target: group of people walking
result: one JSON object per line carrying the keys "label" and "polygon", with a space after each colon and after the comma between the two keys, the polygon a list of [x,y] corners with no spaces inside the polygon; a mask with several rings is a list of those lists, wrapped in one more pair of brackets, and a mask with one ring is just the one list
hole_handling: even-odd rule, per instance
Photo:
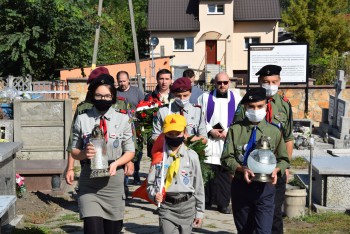
{"label": "group of people walking", "polygon": [[[230,89],[230,79],[226,73],[221,72],[214,77],[214,89],[206,94],[194,84],[194,72],[190,69],[185,71],[182,77],[172,81],[172,73],[166,69],[159,70],[157,74],[157,86],[155,90],[144,97],[142,92],[136,87],[130,86],[129,74],[125,71],[117,72],[117,88],[107,69],[102,67],[96,69],[90,74],[88,93],[85,101],[77,107],[72,126],[71,140],[68,149],[70,153],[66,178],[68,183],[72,183],[72,170],[75,160],[80,160],[82,166],[78,190],[78,199],[80,214],[84,222],[84,233],[120,233],[122,229],[128,176],[134,175],[134,183],[140,184],[139,170],[142,152],[135,153],[135,137],[132,120],[128,114],[129,109],[136,109],[137,104],[143,99],[147,100],[151,97],[160,101],[162,105],[154,116],[152,135],[147,145],[154,145],[152,163],[146,182],[148,198],[158,206],[160,230],[164,233],[191,233],[193,227],[200,227],[205,216],[205,209],[211,209],[215,203],[219,212],[226,214],[232,213],[238,233],[283,233],[282,207],[289,165],[293,144],[291,106],[286,98],[277,93],[281,80],[280,75],[281,67],[274,65],[266,65],[258,73],[260,87],[248,89],[243,98],[237,93]],[[263,136],[269,137],[269,143],[277,161],[276,167],[271,176],[271,183],[254,181],[254,172],[245,164],[249,155]],[[93,129],[97,126],[101,127],[106,144],[109,168],[109,176],[94,178],[90,178],[91,170],[90,162],[96,154],[96,147],[89,142]],[[193,141],[200,141],[205,145],[206,162],[210,167],[214,175],[204,186],[199,158],[196,152],[188,148],[185,143],[189,137]]]}

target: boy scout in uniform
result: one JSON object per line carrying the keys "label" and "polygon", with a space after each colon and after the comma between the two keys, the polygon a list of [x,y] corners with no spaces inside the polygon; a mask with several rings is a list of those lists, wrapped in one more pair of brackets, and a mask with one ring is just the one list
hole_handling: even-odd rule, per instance
{"label": "boy scout in uniform", "polygon": [[148,178],[147,192],[150,199],[157,203],[161,203],[159,208],[160,222],[160,228],[162,233],[169,234],[178,233],[189,234],[192,230],[192,226],[198,227],[201,225],[204,214],[205,205],[204,188],[199,159],[196,152],[186,147],[184,143],[184,133],[186,126],[186,119],[182,116],[178,114],[172,114],[165,117],[163,131],[165,135],[165,142],[164,155],[161,163],[152,165]]}
{"label": "boy scout in uniform", "polygon": [[[271,124],[265,120],[266,110],[266,90],[262,88],[249,89],[240,103],[247,109],[245,113],[246,117],[241,121],[236,122],[229,128],[221,159],[222,166],[230,172],[233,177],[231,189],[231,195],[234,218],[238,233],[267,233],[271,233],[271,229],[273,220],[274,206],[275,189],[274,185],[277,181],[277,177],[283,176],[286,169],[289,165],[288,155],[281,131],[276,126]],[[246,162],[250,153],[254,148],[254,134],[257,142],[264,136],[269,137],[270,146],[276,156],[277,164],[275,169],[271,175],[272,183],[252,181],[251,179],[255,174],[247,167]]]}
{"label": "boy scout in uniform", "polygon": [[[277,92],[280,85],[281,78],[280,77],[280,73],[282,69],[280,66],[272,65],[266,65],[259,70],[256,74],[259,78],[258,79],[259,83],[262,87],[266,89],[267,101],[268,101],[267,108],[266,120],[272,124],[276,125],[283,132],[283,137],[290,160],[291,160],[293,148],[294,138],[293,133],[292,135],[293,123],[292,112],[290,103],[287,98],[278,94]],[[272,234],[283,234],[283,228],[282,205],[284,202],[288,169],[283,177],[279,177],[276,186],[275,206],[273,226],[272,227]],[[244,110],[240,110],[235,117],[235,121],[242,120],[244,117]]]}
{"label": "boy scout in uniform", "polygon": [[190,78],[183,77],[176,80],[171,87],[171,92],[176,99],[171,101],[169,105],[165,105],[159,108],[159,110],[153,121],[152,138],[154,140],[161,134],[162,130],[163,122],[166,116],[173,113],[176,113],[184,116],[187,122],[185,137],[193,136],[192,141],[202,139],[203,143],[206,144],[206,136],[207,136],[205,119],[201,110],[201,106],[190,104],[189,101],[191,94],[191,90],[192,88]]}

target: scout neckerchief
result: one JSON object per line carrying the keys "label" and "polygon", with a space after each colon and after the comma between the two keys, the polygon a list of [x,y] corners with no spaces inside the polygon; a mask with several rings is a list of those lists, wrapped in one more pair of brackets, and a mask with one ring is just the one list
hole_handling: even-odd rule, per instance
{"label": "scout neckerchief", "polygon": [[[233,94],[231,91],[227,91],[230,93],[230,100],[228,103],[228,113],[227,122],[227,126],[228,128],[233,120],[235,113],[235,99]],[[215,104],[215,103],[213,100],[213,96],[216,96],[216,90],[214,90],[209,93],[207,108],[207,115],[206,113],[207,122],[209,123],[211,119],[214,112]]]}
{"label": "scout neckerchief", "polygon": [[179,153],[175,153],[171,152],[169,155],[174,158],[173,161],[169,167],[167,172],[165,186],[165,187],[166,192],[168,188],[171,184],[174,176],[178,173],[180,166],[180,157]]}
{"label": "scout neckerchief", "polygon": [[274,100],[272,97],[270,97],[267,99],[268,101],[266,115],[265,119],[266,119],[267,122],[275,126],[280,129],[281,129],[281,123],[276,124],[272,121],[273,115],[273,110],[271,102]]}
{"label": "scout neckerchief", "polygon": [[267,108],[266,119],[269,123],[272,123],[272,120],[273,112],[271,103],[274,99],[271,97],[269,97],[268,100]]}
{"label": "scout neckerchief", "polygon": [[246,166],[247,164],[247,160],[250,153],[255,149],[256,145],[256,132],[257,126],[254,126],[249,140],[247,146],[246,150],[244,154],[244,157],[243,166]]}
{"label": "scout neckerchief", "polygon": [[108,140],[107,127],[106,117],[104,115],[100,117],[100,128],[103,132],[104,138],[107,144]]}

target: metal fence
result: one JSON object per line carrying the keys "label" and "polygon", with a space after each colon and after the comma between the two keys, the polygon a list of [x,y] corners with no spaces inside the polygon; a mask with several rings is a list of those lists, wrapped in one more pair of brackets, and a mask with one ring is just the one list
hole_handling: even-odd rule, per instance
{"label": "metal fence", "polygon": [[30,94],[32,98],[49,99],[69,99],[69,89],[68,84],[64,81],[37,81],[33,82],[31,75],[26,75],[28,76],[20,77],[9,76],[7,77],[0,77],[0,90],[7,87],[15,89],[21,93],[25,93]]}

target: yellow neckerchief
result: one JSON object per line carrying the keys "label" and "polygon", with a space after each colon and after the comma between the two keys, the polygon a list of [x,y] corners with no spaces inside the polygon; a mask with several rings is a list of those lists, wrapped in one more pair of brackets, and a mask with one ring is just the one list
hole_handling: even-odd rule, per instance
{"label": "yellow neckerchief", "polygon": [[169,155],[174,158],[173,162],[171,164],[168,169],[166,177],[165,187],[165,191],[167,191],[168,187],[170,187],[171,184],[174,176],[178,173],[180,166],[180,154],[178,151],[177,153],[171,152]]}

